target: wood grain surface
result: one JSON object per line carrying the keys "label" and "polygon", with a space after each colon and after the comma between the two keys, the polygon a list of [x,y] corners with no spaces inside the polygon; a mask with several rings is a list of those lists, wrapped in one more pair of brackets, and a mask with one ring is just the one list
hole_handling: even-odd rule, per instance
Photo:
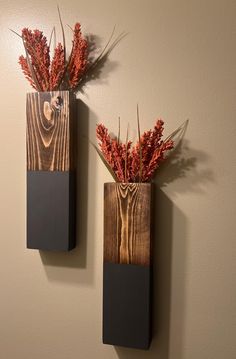
{"label": "wood grain surface", "polygon": [[144,265],[150,265],[151,259],[151,183],[145,183],[123,184],[119,183],[106,183],[104,186],[104,262]]}
{"label": "wood grain surface", "polygon": [[74,168],[75,164],[75,124],[76,118],[73,118],[74,110],[74,100],[69,91],[57,91],[53,92],[36,92],[27,94],[26,110],[27,114],[27,132],[26,136],[27,142],[27,170],[33,170],[56,171],[67,171]]}

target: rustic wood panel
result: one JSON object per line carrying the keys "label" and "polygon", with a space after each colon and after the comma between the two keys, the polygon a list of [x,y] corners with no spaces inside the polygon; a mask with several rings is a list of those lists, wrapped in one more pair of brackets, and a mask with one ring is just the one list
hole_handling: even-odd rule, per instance
{"label": "rustic wood panel", "polygon": [[106,183],[104,186],[104,261],[108,262],[128,264],[149,265],[151,260],[151,183],[122,184],[118,183]]}
{"label": "rustic wood panel", "polygon": [[74,99],[68,91],[57,91],[53,92],[42,92],[28,93],[26,106],[27,118],[27,170],[61,171],[66,171],[74,168],[75,164],[75,124],[76,118],[73,118],[74,106]]}

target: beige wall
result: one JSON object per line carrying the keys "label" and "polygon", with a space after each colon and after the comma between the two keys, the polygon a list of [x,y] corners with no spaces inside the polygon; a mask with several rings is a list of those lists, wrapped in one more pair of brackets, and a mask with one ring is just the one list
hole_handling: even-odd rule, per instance
{"label": "beige wall", "polygon": [[[0,0],[0,97],[1,101],[0,160],[1,171],[0,188],[0,359],[7,359],[147,359],[232,359],[236,358],[235,337],[236,333],[235,310],[235,210],[236,161],[235,154],[236,124],[236,53],[235,49],[236,21],[236,2],[232,0],[171,0],[101,0],[59,1],[64,21],[72,25],[78,20],[82,22],[84,30],[98,35],[100,44],[105,43],[115,23],[118,31],[125,31],[129,33],[112,54],[99,79],[88,84],[83,95],[77,95],[84,102],[80,106],[80,147],[78,248],[70,254],[41,253],[25,249],[26,231],[25,94],[30,88],[24,79],[17,64],[17,57],[23,50],[18,38],[8,31],[8,27],[20,31],[22,27],[39,27],[48,35],[54,23],[59,27],[55,1]],[[95,139],[95,124],[102,120],[114,132],[117,128],[117,117],[121,116],[123,135],[129,120],[132,136],[136,135],[135,107],[138,101],[140,106],[142,130],[149,129],[158,115],[166,121],[166,133],[170,132],[186,119],[190,120],[183,147],[159,173],[156,192],[155,287],[154,339],[150,351],[146,352],[103,345],[101,341],[103,201],[103,183],[112,179],[92,149],[83,138],[84,133]]]}

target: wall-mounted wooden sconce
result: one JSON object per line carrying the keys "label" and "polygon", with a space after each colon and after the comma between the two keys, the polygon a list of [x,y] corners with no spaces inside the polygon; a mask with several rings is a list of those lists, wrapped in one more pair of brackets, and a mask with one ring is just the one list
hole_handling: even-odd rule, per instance
{"label": "wall-mounted wooden sconce", "polygon": [[76,195],[75,191],[76,183],[76,129],[75,106],[75,98],[73,94],[68,91],[57,91],[53,92],[36,92],[27,94],[27,102],[26,106],[27,114],[27,248],[45,250],[66,251],[75,248],[75,219]]}
{"label": "wall-mounted wooden sconce", "polygon": [[151,271],[151,197],[152,187],[151,183],[131,183],[127,184],[115,183],[106,183],[104,186],[104,256],[103,279],[103,343],[128,347],[143,349],[148,349],[151,341]]}

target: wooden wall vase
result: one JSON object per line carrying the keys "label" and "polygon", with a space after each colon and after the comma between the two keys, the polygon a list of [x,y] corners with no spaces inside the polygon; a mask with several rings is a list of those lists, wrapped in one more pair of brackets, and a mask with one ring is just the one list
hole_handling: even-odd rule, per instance
{"label": "wooden wall vase", "polygon": [[26,136],[27,144],[27,248],[46,250],[65,251],[70,250],[75,247],[75,204],[76,198],[75,194],[76,166],[76,129],[75,106],[75,99],[69,91],[56,91],[54,92],[36,92],[27,94],[26,110],[27,114],[27,132]]}
{"label": "wooden wall vase", "polygon": [[149,348],[151,340],[151,275],[152,271],[151,248],[151,199],[152,185],[148,183],[123,184],[119,183],[106,183],[104,186],[104,252],[103,275],[103,343],[134,348],[145,349]]}

